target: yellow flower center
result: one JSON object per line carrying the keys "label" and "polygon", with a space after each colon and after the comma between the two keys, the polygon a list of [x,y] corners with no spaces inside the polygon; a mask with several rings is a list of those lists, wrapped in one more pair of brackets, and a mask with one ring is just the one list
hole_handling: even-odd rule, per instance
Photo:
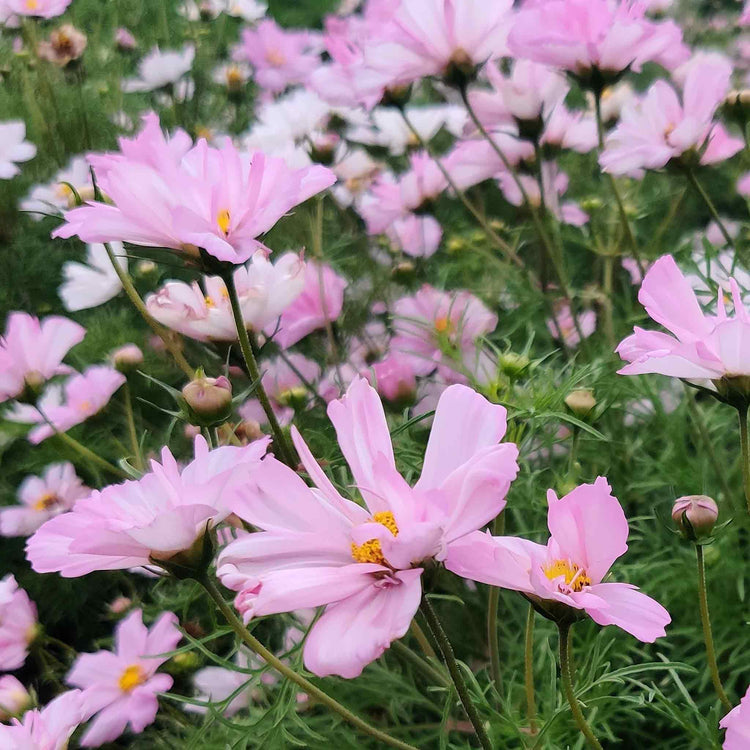
{"label": "yellow flower center", "polygon": [[227,84],[230,88],[240,86],[243,82],[243,78],[242,71],[236,66],[230,66],[226,71],[226,76]]}
{"label": "yellow flower center", "polygon": [[435,331],[439,334],[443,334],[452,332],[453,328],[453,324],[447,316],[442,316],[435,319],[434,324]]}
{"label": "yellow flower center", "polygon": [[119,688],[124,692],[128,693],[140,685],[146,682],[147,677],[142,667],[138,664],[128,665],[121,675],[118,681]]}
{"label": "yellow flower center", "polygon": [[37,511],[42,511],[46,510],[55,505],[58,501],[58,497],[53,493],[45,493],[33,504],[32,508]]}
{"label": "yellow flower center", "polygon": [[215,302],[211,296],[206,295],[204,298],[205,303],[206,307],[211,308],[215,307],[216,303]]}
{"label": "yellow flower center", "polygon": [[39,6],[38,0],[26,0],[26,9],[30,11],[34,11],[34,10],[38,9],[38,4]]}
{"label": "yellow flower center", "polygon": [[92,406],[91,402],[87,400],[83,400],[78,406],[79,411],[83,413],[87,413],[91,410]]}
{"label": "yellow flower center", "polygon": [[266,59],[269,64],[276,67],[279,67],[285,64],[286,59],[283,53],[279,50],[269,50],[266,54]]}
{"label": "yellow flower center", "polygon": [[217,218],[217,224],[221,231],[226,235],[227,235],[229,231],[230,221],[230,212],[224,208],[223,210],[219,211]]}
{"label": "yellow flower center", "polygon": [[544,572],[548,579],[553,580],[563,577],[565,585],[569,587],[575,592],[579,592],[585,587],[591,585],[591,579],[587,576],[586,572],[577,565],[566,560],[556,560],[544,567]]}
{"label": "yellow flower center", "polygon": [[[387,564],[382,551],[379,539],[372,539],[360,545],[352,543],[351,548],[352,557],[356,562],[365,563],[371,563],[383,565]],[[392,512],[388,511],[383,511],[373,514],[371,521],[385,526],[391,533],[394,537],[398,536],[399,531]]]}

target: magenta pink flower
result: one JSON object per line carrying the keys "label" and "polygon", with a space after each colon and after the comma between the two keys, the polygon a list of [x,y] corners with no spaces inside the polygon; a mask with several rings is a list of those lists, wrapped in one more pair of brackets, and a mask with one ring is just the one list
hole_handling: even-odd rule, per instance
{"label": "magenta pink flower", "polygon": [[83,327],[65,318],[54,316],[47,317],[42,321],[35,317],[23,312],[13,312],[8,317],[5,333],[0,340],[0,402],[19,397],[29,387],[35,390],[42,386],[46,380],[58,374],[70,372],[70,368],[61,364],[69,349],[83,340],[86,331]]}
{"label": "magenta pink flower", "polygon": [[682,41],[682,31],[672,20],[656,22],[645,17],[645,4],[623,0],[550,0],[549,2],[532,4],[518,12],[508,38],[508,45],[514,55],[562,69],[581,79],[584,84],[603,84],[629,69],[639,71],[644,62],[655,61],[672,70],[689,57],[689,53]]}
{"label": "magenta pink flower", "polygon": [[308,633],[304,648],[305,666],[315,674],[354,677],[406,632],[420,602],[422,562],[431,559],[443,560],[460,538],[489,522],[505,507],[505,495],[517,472],[517,446],[499,443],[506,430],[506,410],[460,384],[447,388],[438,405],[420,480],[411,488],[396,470],[388,426],[380,399],[364,379],[357,378],[344,397],[329,404],[328,413],[357,486],[366,504],[365,508],[341,496],[319,466],[295,428],[292,433],[297,451],[316,488],[311,490],[296,473],[269,455],[233,509],[238,515],[263,531],[244,535],[227,546],[219,558],[219,576],[224,584],[238,592],[235,603],[246,621],[256,616],[327,605],[325,612]]}
{"label": "magenta pink flower", "polygon": [[28,654],[29,646],[38,633],[37,624],[37,609],[24,590],[19,588],[13,575],[6,575],[0,582],[0,671],[10,671],[20,668],[24,663]]}
{"label": "magenta pink flower", "polygon": [[64,12],[73,0],[5,0],[5,3],[10,11],[19,16],[28,16],[39,17],[47,19],[59,16]]}
{"label": "magenta pink flower", "polygon": [[391,226],[386,229],[386,234],[396,247],[406,254],[412,257],[431,257],[437,250],[440,244],[443,233],[441,225],[434,217],[427,215],[408,214],[394,221]]}
{"label": "magenta pink flower", "polygon": [[47,520],[71,509],[75,502],[91,492],[76,474],[73,465],[67,461],[49,465],[42,476],[30,476],[25,479],[17,491],[20,505],[0,508],[0,536],[27,536],[34,532]]}
{"label": "magenta pink flower", "polygon": [[450,548],[446,560],[446,568],[468,579],[522,592],[545,609],[558,603],[587,614],[599,625],[616,625],[645,643],[665,635],[665,627],[672,619],[662,606],[630,584],[604,581],[613,563],[627,550],[628,524],[619,502],[612,494],[606,479],[599,477],[594,484],[582,484],[559,500],[553,490],[548,491],[548,525],[551,537],[545,546],[518,537],[494,537],[487,533],[477,531],[464,537]]}
{"label": "magenta pink flower", "polygon": [[158,117],[151,113],[144,117],[144,127],[136,139],[120,139],[121,154],[90,155],[100,187],[113,203],[90,203],[65,214],[66,223],[52,234],[57,237],[79,236],[84,242],[126,241],[137,245],[169,248],[196,256],[199,248],[221,261],[244,263],[259,249],[266,249],[256,238],[266,232],[293,207],[333,184],[337,178],[329,169],[318,165],[292,170],[282,158],[266,157],[262,152],[240,153],[228,140],[221,149],[210,147],[201,139],[192,147],[186,134],[180,131],[168,141],[162,134]]}
{"label": "magenta pink flower", "polygon": [[344,292],[348,284],[347,280],[335,272],[330,266],[313,261],[306,262],[304,278],[304,287],[300,295],[282,312],[278,325],[274,323],[266,327],[266,333],[281,347],[285,349],[293,345],[312,332],[338,319],[343,309]]}
{"label": "magenta pink flower", "polygon": [[242,482],[246,482],[267,449],[268,439],[260,439],[243,448],[227,446],[210,451],[204,439],[199,435],[195,440],[195,459],[181,470],[168,448],[162,449],[161,464],[152,459],[151,470],[138,480],[131,480],[93,492],[89,497],[78,501],[72,510],[45,523],[27,542],[27,557],[35,571],[41,573],[58,572],[65,577],[78,577],[97,570],[116,570],[152,564],[152,559],[166,560],[182,551],[188,550],[207,528],[223,520],[230,512],[227,505]]}
{"label": "magenta pink flower", "polygon": [[373,364],[372,369],[374,376],[374,385],[381,397],[391,402],[398,403],[405,401],[411,401],[415,398],[417,387],[416,378],[411,357],[394,351],[381,361]]}
{"label": "magenta pink flower", "polygon": [[83,653],[78,656],[66,678],[68,684],[83,689],[82,696],[85,718],[95,717],[80,740],[83,747],[98,747],[104,743],[111,742],[124,733],[128,724],[133,732],[139,733],[154,720],[158,711],[158,694],[166,691],[174,684],[171,676],[155,672],[167,659],[158,655],[174,650],[182,636],[177,627],[177,617],[171,612],[163,613],[149,630],[143,623],[141,610],[135,610],[116,626],[113,651],[102,650],[95,653]]}
{"label": "magenta pink flower", "polygon": [[600,160],[603,170],[615,174],[636,174],[643,169],[660,169],[673,160],[688,160],[688,164],[713,164],[731,157],[744,147],[743,141],[729,135],[723,126],[714,120],[716,110],[723,101],[730,86],[731,65],[724,60],[708,59],[688,67],[681,98],[673,87],[664,81],[658,81],[652,85],[642,100],[626,104],[622,112],[619,124],[607,138]]}
{"label": "magenta pink flower", "polygon": [[[568,302],[564,302],[560,305],[556,305],[555,317],[547,320],[547,327],[552,337],[558,340],[562,334],[562,343],[569,348],[575,348],[581,343],[581,337],[576,327],[572,310]],[[596,330],[596,313],[592,310],[581,310],[577,316],[578,326],[583,337],[587,338]]]}
{"label": "magenta pink flower", "polygon": [[254,28],[246,28],[242,31],[240,44],[233,49],[233,60],[250,63],[254,69],[254,81],[263,89],[274,94],[280,93],[290,85],[303,82],[321,63],[317,50],[321,42],[315,33],[307,31],[294,31],[282,29],[273,19],[264,19]]}
{"label": "magenta pink flower", "polygon": [[708,315],[703,312],[693,289],[678,267],[672,256],[666,255],[655,261],[646,274],[639,293],[639,299],[652,319],[666,328],[670,333],[646,330],[636,327],[634,333],[619,344],[617,352],[628,364],[620,370],[620,374],[658,373],[691,381],[701,381],[702,385],[712,390],[731,387],[731,378],[750,375],[750,351],[745,344],[745,338],[750,331],[750,316],[743,304],[740,290],[734,278],[729,280],[734,306],[734,315],[730,318],[725,310],[724,293],[720,290],[718,297],[716,315]]}
{"label": "magenta pink flower", "polygon": [[746,750],[750,745],[750,688],[748,688],[740,703],[722,718],[720,722],[720,727],[726,729],[725,739],[722,746],[723,750]]}
{"label": "magenta pink flower", "polygon": [[60,695],[49,703],[42,709],[27,711],[21,719],[13,719],[10,725],[0,724],[0,744],[4,750],[67,750],[70,737],[78,726],[84,719],[84,713],[81,690],[71,690]]}

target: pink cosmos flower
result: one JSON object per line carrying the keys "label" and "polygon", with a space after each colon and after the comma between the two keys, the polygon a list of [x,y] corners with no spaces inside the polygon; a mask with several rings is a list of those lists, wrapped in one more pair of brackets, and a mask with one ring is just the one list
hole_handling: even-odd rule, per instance
{"label": "pink cosmos flower", "polygon": [[70,510],[77,500],[91,493],[76,474],[73,465],[67,461],[49,465],[42,476],[29,476],[21,483],[17,494],[21,505],[0,508],[0,536],[29,536],[51,517]]}
{"label": "pink cosmos flower", "polygon": [[688,160],[688,163],[713,164],[731,157],[744,147],[743,141],[729,135],[722,125],[714,121],[716,110],[723,101],[728,90],[732,71],[729,63],[719,60],[708,60],[689,67],[681,98],[672,86],[664,81],[654,83],[641,101],[624,106],[619,124],[608,136],[600,160],[603,170],[615,174],[633,174],[642,169],[658,169],[665,166],[672,160]]}
{"label": "pink cosmos flower", "polygon": [[587,153],[596,148],[598,143],[597,128],[595,119],[585,112],[568,110],[561,102],[552,111],[544,123],[544,129],[541,135],[540,141],[544,146],[571,150],[581,153]]}
{"label": "pink cosmos flower", "polygon": [[26,198],[21,201],[19,205],[21,210],[29,213],[32,219],[39,220],[48,214],[53,213],[57,214],[75,205],[75,192],[82,198],[93,196],[93,191],[89,167],[85,156],[73,156],[65,167],[56,173],[55,177],[47,183],[34,186]]}
{"label": "pink cosmos flower", "polygon": [[348,284],[347,280],[333,270],[330,266],[313,261],[306,263],[304,278],[304,287],[300,295],[282,312],[278,325],[274,324],[268,326],[265,331],[269,336],[273,333],[273,340],[284,349],[290,347],[314,331],[338,319],[343,309],[344,292]]}
{"label": "pink cosmos flower", "polygon": [[722,746],[723,750],[746,750],[750,745],[750,688],[748,688],[740,703],[722,718],[720,722],[720,727],[726,730],[725,740]]}
{"label": "pink cosmos flower", "polygon": [[548,525],[551,537],[545,546],[518,537],[494,537],[487,533],[477,531],[464,537],[449,549],[445,564],[449,570],[471,580],[522,592],[545,610],[558,604],[587,613],[598,625],[616,625],[645,643],[665,635],[665,627],[672,619],[662,606],[630,584],[604,581],[611,566],[627,550],[628,522],[606,479],[599,476],[593,484],[582,484],[560,499],[552,490],[548,490]]}
{"label": "pink cosmos flower", "polygon": [[63,358],[72,347],[82,341],[85,335],[85,328],[65,318],[54,316],[47,317],[42,321],[35,317],[23,312],[13,312],[8,316],[5,333],[0,340],[0,403],[21,396],[28,386],[36,390],[47,380],[56,375],[70,372],[70,368],[61,364]]}
{"label": "pink cosmos flower", "polygon": [[690,56],[682,40],[681,28],[671,20],[656,22],[646,18],[644,4],[625,0],[551,0],[544,3],[536,3],[518,12],[508,38],[508,46],[514,55],[565,70],[588,83],[593,71],[606,80],[615,78],[628,68],[638,72],[645,62],[655,61],[672,70]]}
{"label": "pink cosmos flower", "polygon": [[64,12],[73,0],[5,0],[6,5],[10,11],[19,16],[28,16],[39,17],[47,19],[59,16]]}
{"label": "pink cosmos flower", "polygon": [[441,225],[433,216],[425,215],[408,214],[394,221],[392,225],[386,229],[386,234],[396,247],[411,257],[431,257],[437,250],[440,244],[443,233]]}
{"label": "pink cosmos flower", "polygon": [[24,590],[19,588],[13,575],[6,575],[0,582],[0,671],[10,671],[20,668],[24,663],[28,654],[29,646],[37,634],[37,609]]}
{"label": "pink cosmos flower", "polygon": [[737,190],[738,194],[746,198],[750,197],[750,172],[745,172],[738,178],[737,185]]}
{"label": "pink cosmos flower", "polygon": [[665,254],[649,268],[643,281],[638,298],[652,319],[666,328],[670,333],[646,330],[636,327],[634,333],[619,344],[616,351],[628,364],[620,370],[619,374],[657,373],[690,381],[712,381],[700,383],[713,391],[723,378],[729,386],[733,377],[750,375],[750,359],[744,342],[750,328],[750,316],[743,304],[740,290],[734,278],[729,280],[734,306],[734,314],[731,318],[726,313],[723,289],[718,294],[716,315],[704,314],[692,287],[678,267],[673,257]]}
{"label": "pink cosmos flower", "polygon": [[21,172],[15,163],[28,161],[36,155],[36,146],[25,140],[26,127],[23,121],[7,121],[0,123],[0,179],[11,179]]}
{"label": "pink cosmos flower", "polygon": [[135,37],[130,30],[125,27],[118,27],[115,32],[114,39],[115,43],[120,50],[126,51],[130,51],[134,49],[139,45]]}
{"label": "pink cosmos flower", "polygon": [[[146,306],[151,315],[162,324],[185,335],[200,341],[237,341],[237,333],[227,289],[223,280],[217,276],[205,276],[203,280],[204,291],[197,282],[168,281],[160,290],[146,298]],[[286,253],[273,264],[263,252],[257,252],[248,264],[235,268],[234,278],[246,327],[259,332],[266,327],[274,328],[280,316],[303,291],[306,277],[304,263],[296,253]]]}
{"label": "pink cosmos flower", "polygon": [[372,369],[374,377],[374,385],[383,399],[396,403],[413,400],[416,395],[417,387],[416,378],[411,357],[400,353],[394,352],[381,361],[373,364]]}
{"label": "pink cosmos flower", "polygon": [[177,617],[171,612],[163,613],[149,630],[143,623],[141,610],[135,610],[116,626],[113,650],[79,654],[66,678],[67,683],[83,690],[81,696],[86,720],[95,716],[81,739],[82,747],[98,747],[104,743],[111,742],[124,733],[128,724],[133,732],[138,733],[154,721],[158,710],[158,694],[169,690],[173,683],[172,676],[155,672],[167,659],[155,656],[174,650],[182,636],[177,627]]}
{"label": "pink cosmos flower", "polygon": [[207,526],[219,523],[230,513],[227,505],[242,482],[246,482],[267,449],[268,439],[257,440],[245,447],[224,446],[210,452],[205,440],[200,435],[194,439],[195,459],[181,470],[168,448],[162,449],[161,464],[152,459],[151,470],[138,480],[131,480],[92,492],[91,496],[78,501],[72,510],[45,523],[27,542],[27,557],[37,573],[59,572],[63,577],[78,577],[96,570],[114,570],[151,565],[151,558],[165,560],[189,548],[204,532]]}
{"label": "pink cosmos flower", "polygon": [[472,69],[507,53],[506,40],[511,17],[512,0],[498,0],[488,3],[483,0],[400,0],[390,18],[379,28],[372,26],[373,40],[364,51],[367,67],[383,75],[388,86],[403,86],[426,76],[450,76],[453,68],[470,77]]}
{"label": "pink cosmos flower", "polygon": [[84,242],[126,241],[137,245],[168,248],[194,255],[199,248],[221,261],[244,263],[259,249],[264,249],[257,237],[266,232],[292,208],[335,182],[335,174],[319,165],[296,170],[289,169],[282,158],[266,157],[261,153],[241,153],[227,140],[221,149],[209,147],[203,139],[191,148],[188,136],[180,131],[168,141],[162,134],[158,117],[152,113],[144,117],[144,128],[135,139],[120,139],[121,153],[89,156],[100,186],[114,205],[93,202],[64,214],[66,223],[54,232],[55,237],[79,236]]}
{"label": "pink cosmos flower", "polygon": [[13,719],[10,725],[0,724],[0,745],[6,750],[66,750],[70,736],[84,719],[84,711],[80,690],[71,690],[62,694],[47,704],[44,708],[26,712],[21,720]]}
{"label": "pink cosmos flower", "polygon": [[0,721],[6,722],[13,716],[21,715],[32,703],[32,698],[28,691],[20,681],[10,674],[0,676]]}
{"label": "pink cosmos flower", "polygon": [[[562,333],[562,343],[569,348],[575,348],[581,343],[581,338],[575,325],[575,320],[569,302],[565,302],[556,306],[555,319],[547,319],[547,327],[552,337],[557,340]],[[596,329],[596,313],[592,310],[583,310],[578,313],[577,320],[582,336],[587,339]]]}
{"label": "pink cosmos flower", "polygon": [[427,375],[437,367],[439,372],[450,380],[463,379],[462,368],[474,374],[482,380],[487,379],[486,364],[478,339],[496,329],[498,318],[479,299],[467,291],[450,292],[438,290],[425,284],[414,296],[400,298],[394,305],[394,337],[391,343],[391,351],[399,353],[409,358],[416,375]]}
{"label": "pink cosmos flower", "polygon": [[388,427],[379,397],[363,378],[354,380],[344,397],[329,404],[328,413],[357,486],[366,504],[365,508],[341,496],[319,466],[296,429],[292,428],[293,442],[316,489],[309,488],[296,473],[269,455],[233,509],[238,515],[263,531],[239,537],[220,554],[218,572],[223,584],[238,592],[235,604],[246,620],[256,616],[327,605],[324,613],[308,633],[304,648],[305,666],[316,675],[355,678],[367,664],[380,656],[393,640],[403,637],[420,603],[422,562],[431,559],[443,560],[460,538],[489,522],[505,507],[505,495],[517,472],[517,446],[499,443],[506,430],[506,410],[459,384],[446,390],[438,406],[420,480],[411,488],[397,471]]}
{"label": "pink cosmos flower", "polygon": [[104,409],[114,394],[125,382],[125,376],[111,367],[100,365],[88,367],[83,373],[72,375],[61,389],[54,388],[38,401],[39,408],[20,404],[12,411],[6,414],[6,418],[19,422],[38,424],[28,435],[29,442],[36,445],[57,433],[63,433],[94,416]]}

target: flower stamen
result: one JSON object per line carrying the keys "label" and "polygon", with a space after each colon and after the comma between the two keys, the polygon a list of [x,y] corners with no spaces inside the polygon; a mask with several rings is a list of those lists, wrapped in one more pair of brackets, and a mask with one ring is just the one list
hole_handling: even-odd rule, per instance
{"label": "flower stamen", "polygon": [[591,580],[583,569],[576,564],[569,561],[560,559],[545,565],[543,569],[546,576],[549,580],[554,581],[562,577],[564,579],[559,585],[572,592],[580,592],[583,588],[591,585]]}
{"label": "flower stamen", "polygon": [[[379,539],[371,539],[360,545],[351,544],[351,551],[352,557],[356,562],[365,563],[372,563],[382,565],[387,565]],[[374,514],[371,519],[372,522],[378,523],[386,527],[394,537],[398,536],[399,530],[392,512],[388,511],[382,511]]]}

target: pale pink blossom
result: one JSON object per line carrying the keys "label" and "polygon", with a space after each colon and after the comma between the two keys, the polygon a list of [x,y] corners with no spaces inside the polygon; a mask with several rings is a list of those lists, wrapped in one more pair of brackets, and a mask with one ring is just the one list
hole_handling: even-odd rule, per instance
{"label": "pale pink blossom", "polygon": [[152,559],[165,560],[191,547],[207,528],[222,521],[230,513],[227,506],[237,489],[256,468],[268,445],[268,439],[258,440],[245,447],[224,446],[210,452],[205,440],[199,435],[195,440],[195,459],[181,470],[168,448],[162,448],[161,464],[152,459],[150,469],[140,480],[130,480],[93,492],[90,497],[78,501],[72,510],[45,523],[27,543],[27,556],[36,572],[58,572],[65,577],[78,577],[97,570],[117,570],[152,564]]}
{"label": "pale pink blossom", "polygon": [[28,654],[30,645],[38,634],[37,611],[35,604],[30,600],[26,592],[19,587],[13,575],[6,575],[0,582],[0,671],[11,671],[20,668],[24,663]]}
{"label": "pale pink blossom", "polygon": [[5,333],[0,340],[0,402],[19,397],[28,388],[37,389],[43,385],[45,381],[56,375],[70,372],[70,368],[62,364],[62,360],[71,348],[82,341],[85,335],[85,328],[63,317],[51,316],[42,320],[23,312],[13,312],[8,316]]}
{"label": "pale pink blossom", "polygon": [[20,716],[32,703],[32,698],[28,691],[20,681],[15,677],[11,675],[2,675],[0,678],[0,721],[7,722],[12,716]]}
{"label": "pale pink blossom", "polygon": [[180,51],[173,50],[161,51],[157,45],[139,62],[137,78],[127,79],[122,82],[122,90],[127,93],[152,91],[176,84],[190,71],[195,55],[195,46],[187,45]]}
{"label": "pale pink blossom", "polygon": [[726,730],[724,742],[722,746],[723,750],[746,750],[750,745],[750,688],[748,688],[740,703],[722,718],[720,722],[720,727]]}
{"label": "pale pink blossom", "polygon": [[328,413],[366,508],[339,495],[294,427],[292,433],[297,451],[316,489],[308,488],[299,475],[269,455],[233,510],[262,532],[242,535],[221,553],[218,572],[223,583],[238,593],[234,602],[246,621],[256,616],[327,605],[323,616],[314,623],[304,644],[304,665],[317,676],[335,674],[352,679],[406,632],[420,602],[422,563],[429,559],[443,560],[458,540],[492,520],[505,506],[505,495],[517,472],[515,444],[498,444],[506,430],[506,411],[462,385],[447,389],[438,406],[421,476],[413,488],[397,473],[389,431],[382,405],[374,389],[363,379],[355,379],[344,397],[329,404]]}
{"label": "pale pink blossom", "polygon": [[[555,306],[554,318],[547,319],[547,327],[552,337],[558,340],[562,334],[562,343],[569,348],[576,348],[581,343],[581,334],[585,339],[594,333],[596,326],[596,313],[592,310],[580,310],[575,319],[570,305],[567,301]],[[577,321],[580,332],[576,327]]]}
{"label": "pale pink blossom", "polygon": [[[237,333],[228,292],[224,282],[219,276],[204,276],[203,288],[196,282],[169,281],[160,289],[146,298],[146,306],[151,315],[162,324],[182,334],[201,341],[237,341]],[[234,279],[246,328],[256,331],[275,327],[280,316],[303,293],[306,277],[305,264],[296,253],[283,254],[274,264],[261,252],[257,252],[248,264],[235,268]]]}
{"label": "pale pink blossom", "polygon": [[39,17],[47,19],[62,15],[73,0],[5,0],[6,5],[10,11],[19,16],[24,16]]}
{"label": "pale pink blossom", "polygon": [[72,690],[59,695],[43,708],[26,712],[21,720],[13,719],[10,725],[0,724],[0,744],[4,750],[67,750],[70,737],[78,726],[84,719],[84,711],[80,690]]}
{"label": "pale pink blossom", "polygon": [[78,656],[66,678],[68,684],[81,689],[85,718],[93,718],[81,739],[81,747],[96,747],[113,741],[125,732],[128,725],[133,733],[139,733],[155,720],[159,708],[157,695],[167,691],[174,684],[171,676],[156,671],[167,659],[159,654],[174,650],[182,636],[177,627],[177,617],[171,612],[163,613],[149,629],[143,623],[141,610],[135,610],[116,626],[113,651],[102,650],[94,653],[83,653]]}
{"label": "pale pink blossom", "polygon": [[28,161],[36,155],[36,146],[25,140],[26,128],[23,121],[10,121],[0,122],[0,180],[13,178],[21,172],[16,163]]}
{"label": "pale pink blossom", "polygon": [[292,208],[335,182],[335,175],[325,167],[314,166],[296,170],[289,169],[283,159],[265,156],[261,153],[239,153],[228,140],[221,149],[209,147],[203,139],[191,147],[189,136],[180,130],[169,141],[163,136],[157,115],[144,116],[144,127],[136,139],[120,139],[121,152],[90,156],[100,187],[113,203],[90,203],[65,214],[66,223],[53,233],[58,237],[78,236],[85,242],[126,241],[137,245],[169,248],[195,256],[200,248],[218,260],[239,263],[245,262],[262,246],[257,237],[266,232]]}
{"label": "pale pink blossom", "polygon": [[740,177],[737,182],[737,192],[742,196],[746,198],[750,198],[750,172],[744,172]]}
{"label": "pale pink blossom", "polygon": [[374,380],[373,384],[382,398],[390,402],[399,403],[406,401],[411,401],[416,397],[417,385],[416,378],[411,357],[395,351],[379,362],[373,363],[372,368]]}
{"label": "pale pink blossom", "polygon": [[280,347],[287,349],[314,331],[325,327],[330,323],[337,320],[341,313],[343,306],[344,292],[348,284],[347,280],[336,272],[328,264],[321,264],[316,261],[308,261],[305,268],[304,288],[297,298],[282,313],[277,326],[274,324],[267,327],[266,332]]}
{"label": "pale pink blossom", "polygon": [[91,493],[76,474],[73,466],[69,461],[49,465],[42,476],[29,476],[24,479],[17,492],[19,505],[0,508],[0,536],[28,536],[50,518],[70,510],[77,500]]}
{"label": "pale pink blossom", "polygon": [[114,39],[117,46],[120,50],[129,51],[135,49],[138,45],[137,41],[133,34],[126,27],[118,27],[116,30]]}
{"label": "pale pink blossom", "polygon": [[20,209],[29,213],[32,219],[39,220],[49,213],[59,214],[75,206],[76,193],[83,199],[93,196],[93,191],[89,166],[84,156],[76,156],[71,158],[67,166],[60,170],[49,183],[36,185],[20,203]]}
{"label": "pale pink blossom", "polygon": [[544,129],[540,138],[540,143],[546,146],[572,150],[581,153],[588,153],[597,147],[598,141],[596,121],[593,117],[582,111],[571,111],[561,102],[552,111],[544,123]]}
{"label": "pale pink blossom", "polygon": [[431,257],[437,250],[440,244],[443,233],[441,225],[434,217],[427,215],[418,215],[410,213],[394,221],[391,226],[386,229],[386,235],[397,248],[412,257]]}
{"label": "pale pink blossom", "polygon": [[[103,244],[87,244],[86,263],[67,261],[62,267],[63,281],[57,292],[66,310],[73,312],[98,306],[107,302],[117,296],[122,289],[122,283]],[[128,262],[122,243],[113,242],[110,247],[120,268],[127,272]]]}
{"label": "pale pink blossom", "polygon": [[476,531],[460,540],[449,549],[445,565],[452,572],[475,581],[522,592],[554,616],[556,607],[563,606],[584,612],[599,625],[616,625],[645,643],[665,635],[665,627],[672,619],[662,606],[630,584],[604,581],[613,563],[627,551],[628,523],[619,501],[613,495],[605,478],[599,476],[593,484],[582,484],[560,499],[552,489],[547,492],[549,541],[544,545],[516,537],[493,537],[487,532]]}
{"label": "pale pink blossom", "polygon": [[344,207],[357,206],[362,195],[367,191],[378,174],[383,169],[383,164],[372,159],[364,149],[359,148],[347,149],[346,154],[335,162],[331,167],[338,179],[337,183],[331,188],[331,192],[338,204]]}

